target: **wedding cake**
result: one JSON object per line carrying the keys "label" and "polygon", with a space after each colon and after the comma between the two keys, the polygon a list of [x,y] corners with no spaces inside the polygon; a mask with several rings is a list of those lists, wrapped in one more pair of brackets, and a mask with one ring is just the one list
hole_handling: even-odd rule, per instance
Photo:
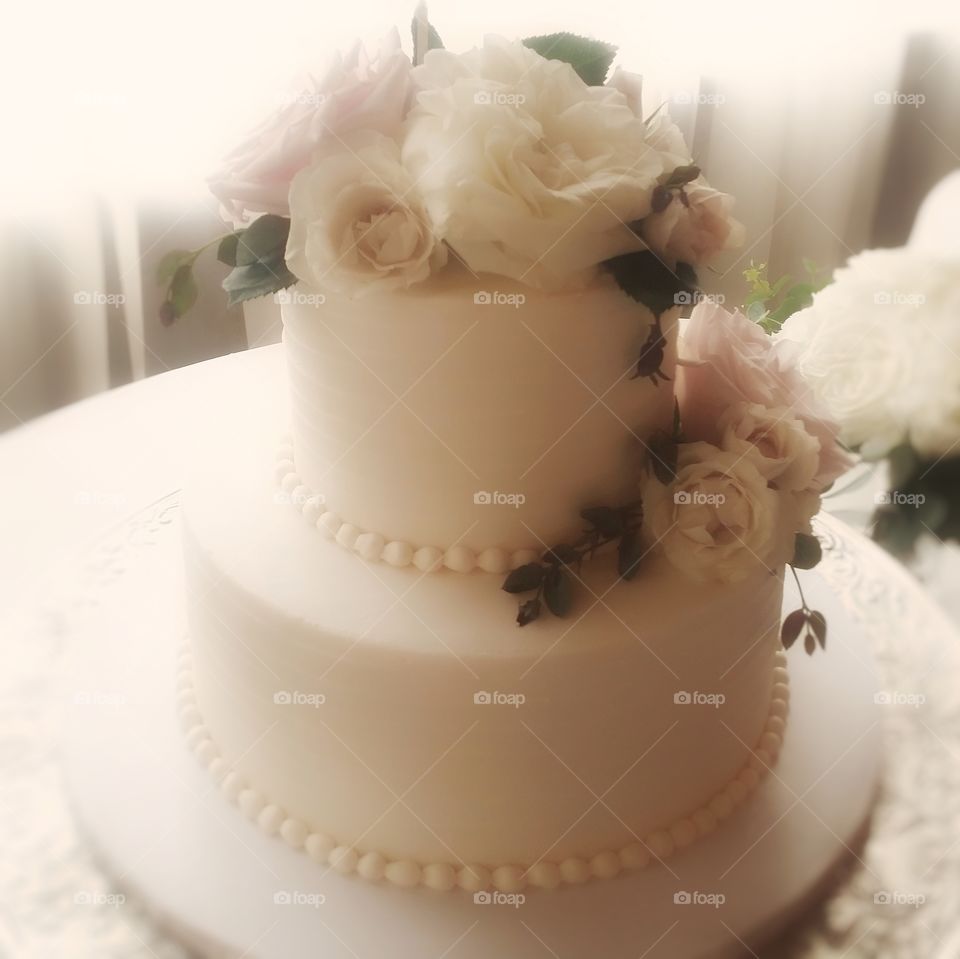
{"label": "wedding cake", "polygon": [[[418,22],[413,63],[392,35],[375,57],[358,48],[304,88],[229,158],[212,184],[236,228],[219,244],[232,300],[272,293],[281,305],[290,418],[265,399],[262,421],[224,424],[183,495],[190,640],[179,681],[187,740],[224,793],[251,819],[325,868],[404,886],[513,893],[650,868],[723,825],[775,763],[786,731],[788,687],[783,647],[802,635],[809,651],[824,640],[825,622],[804,603],[780,628],[784,569],[813,565],[819,550],[809,528],[822,491],[846,465],[834,428],[816,409],[787,352],[755,323],[697,292],[694,269],[741,240],[729,197],[709,187],[665,110],[643,117],[639,78],[619,69],[606,79],[614,48],[562,34],[513,42],[493,38],[462,56],[443,50],[435,31]],[[168,321],[185,312],[192,254],[174,253],[166,265]]]}

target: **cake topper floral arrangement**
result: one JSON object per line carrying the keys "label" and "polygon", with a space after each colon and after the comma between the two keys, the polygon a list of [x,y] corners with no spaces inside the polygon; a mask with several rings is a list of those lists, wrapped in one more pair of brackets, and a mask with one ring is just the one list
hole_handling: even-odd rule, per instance
{"label": "cake topper floral arrangement", "polygon": [[[218,240],[217,257],[231,269],[223,283],[232,305],[298,284],[356,297],[414,287],[459,262],[470,272],[503,276],[547,292],[584,289],[605,273],[654,316],[633,373],[658,384],[666,381],[664,316],[695,296],[698,268],[742,241],[743,229],[731,216],[732,198],[710,187],[666,110],[642,111],[640,76],[612,67],[616,47],[563,32],[513,41],[488,36],[481,47],[460,54],[446,50],[420,7],[412,25],[414,57],[407,57],[394,30],[373,56],[358,46],[318,78],[312,78],[228,157],[210,184],[234,230]],[[650,456],[634,502],[586,508],[582,535],[511,571],[502,586],[521,597],[517,623],[527,626],[546,610],[561,617],[572,608],[577,567],[599,551],[616,543],[619,574],[636,576],[652,546],[694,581],[734,582],[760,567],[774,575],[786,563],[808,569],[820,556],[809,526],[824,489],[848,463],[829,424],[785,352],[751,319],[702,301],[688,320],[675,384],[677,403],[672,429],[644,439]],[[159,268],[167,290],[160,317],[169,324],[188,310],[197,295],[191,269],[201,250],[168,253]],[[826,639],[823,617],[803,603],[783,627],[785,645],[805,634],[807,650]]]}

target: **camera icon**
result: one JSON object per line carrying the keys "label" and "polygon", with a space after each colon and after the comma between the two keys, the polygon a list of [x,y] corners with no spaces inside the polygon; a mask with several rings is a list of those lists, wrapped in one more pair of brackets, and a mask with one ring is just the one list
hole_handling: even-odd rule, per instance
{"label": "camera icon", "polygon": [[492,703],[492,694],[488,691],[477,691],[474,695],[473,700],[475,705],[488,705]]}
{"label": "camera icon", "polygon": [[679,891],[674,894],[673,899],[674,904],[679,905],[689,905],[692,901],[691,893],[684,891]]}
{"label": "camera icon", "polygon": [[692,294],[686,291],[678,291],[674,296],[674,304],[678,306],[684,306],[693,304],[694,300]]}
{"label": "camera icon", "polygon": [[874,96],[874,103],[878,105],[890,105],[892,101],[891,94],[887,91],[877,91]]}
{"label": "camera icon", "polygon": [[279,890],[274,893],[273,898],[274,905],[289,905],[292,900],[291,894],[287,891]]}
{"label": "camera icon", "polygon": [[474,493],[473,499],[474,505],[491,505],[493,500],[492,494],[488,491],[478,491]]}
{"label": "camera icon", "polygon": [[276,292],[273,298],[275,303],[279,305],[290,305],[293,301],[293,295],[289,289],[283,289]]}
{"label": "camera icon", "polygon": [[90,893],[85,891],[78,891],[74,897],[74,903],[77,905],[89,905],[92,900]]}
{"label": "camera icon", "polygon": [[685,490],[677,490],[674,494],[673,500],[676,505],[690,505],[692,502],[692,496],[690,492]]}
{"label": "camera icon", "polygon": [[892,705],[893,701],[893,695],[888,691],[878,691],[874,696],[874,703],[877,705]]}
{"label": "camera icon", "polygon": [[674,694],[673,699],[674,704],[681,705],[688,705],[692,703],[692,696],[690,692],[686,691],[679,691]]}
{"label": "camera icon", "polygon": [[273,698],[274,705],[291,705],[293,698],[291,692],[286,690],[275,691]]}
{"label": "camera icon", "polygon": [[874,894],[874,904],[879,905],[889,905],[892,901],[892,897],[889,891],[880,891]]}
{"label": "camera icon", "polygon": [[492,301],[492,295],[486,291],[478,291],[474,293],[473,301],[475,305],[489,305]]}
{"label": "camera icon", "polygon": [[890,505],[892,502],[892,494],[888,491],[882,491],[875,494],[874,501],[876,505]]}
{"label": "camera icon", "polygon": [[675,104],[690,104],[692,101],[692,96],[689,92],[681,91],[674,95],[673,100]]}
{"label": "camera icon", "polygon": [[75,305],[90,305],[93,301],[92,294],[88,291],[77,291],[74,295],[73,300]]}
{"label": "camera icon", "polygon": [[475,104],[482,105],[488,105],[492,103],[492,95],[490,91],[486,90],[480,90],[475,92],[474,99]]}
{"label": "camera icon", "polygon": [[891,293],[887,291],[877,291],[874,295],[874,301],[876,305],[890,305],[892,301]]}
{"label": "camera icon", "polygon": [[473,899],[475,905],[489,905],[492,901],[492,894],[488,891],[481,891],[474,893]]}

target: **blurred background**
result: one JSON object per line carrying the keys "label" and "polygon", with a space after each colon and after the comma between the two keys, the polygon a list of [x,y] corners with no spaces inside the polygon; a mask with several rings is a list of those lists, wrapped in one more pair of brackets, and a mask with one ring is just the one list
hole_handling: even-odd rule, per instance
{"label": "blurred background", "polygon": [[[0,322],[0,431],[103,389],[224,353],[279,339],[279,314],[271,301],[228,311],[219,284],[226,270],[212,256],[201,258],[199,305],[169,329],[156,319],[162,292],[153,282],[157,261],[171,247],[195,247],[223,230],[216,203],[206,190],[204,179],[244,131],[275,106],[299,71],[320,71],[330,54],[395,23],[407,43],[410,9],[384,0],[335,4],[280,0],[270,3],[176,0],[152,8],[111,0],[69,6],[40,2],[16,5],[7,15],[11,45],[0,63],[5,148],[0,179]],[[736,216],[746,224],[748,241],[704,286],[738,303],[744,292],[742,271],[752,261],[769,263],[770,277],[797,270],[806,256],[828,271],[862,248],[906,243],[923,199],[960,161],[960,16],[939,3],[872,4],[809,2],[787,8],[765,3],[591,3],[562,8],[539,0],[521,5],[504,0],[472,4],[433,0],[429,14],[450,49],[466,49],[491,31],[517,37],[565,28],[619,44],[618,63],[645,75],[645,99],[667,104],[715,186],[737,197]]]}

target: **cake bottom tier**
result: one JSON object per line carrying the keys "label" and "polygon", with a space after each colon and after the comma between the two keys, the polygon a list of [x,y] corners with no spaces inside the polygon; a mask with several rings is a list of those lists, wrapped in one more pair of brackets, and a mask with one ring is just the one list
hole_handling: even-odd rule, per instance
{"label": "cake bottom tier", "polygon": [[[231,798],[265,829],[339,870],[403,885],[511,891],[607,877],[661,859],[712,830],[750,793],[779,752],[786,713],[786,674],[778,641],[783,579],[767,574],[730,586],[693,583],[652,558],[631,583],[617,581],[612,559],[602,557],[584,567],[573,613],[517,628],[515,599],[502,591],[500,575],[422,571],[367,562],[324,538],[274,486],[273,459],[286,419],[276,354],[262,351],[260,377],[247,397],[231,397],[229,413],[210,407],[222,438],[205,442],[184,497],[184,533],[190,650],[182,691],[189,741]],[[222,432],[225,415],[239,428]]]}

